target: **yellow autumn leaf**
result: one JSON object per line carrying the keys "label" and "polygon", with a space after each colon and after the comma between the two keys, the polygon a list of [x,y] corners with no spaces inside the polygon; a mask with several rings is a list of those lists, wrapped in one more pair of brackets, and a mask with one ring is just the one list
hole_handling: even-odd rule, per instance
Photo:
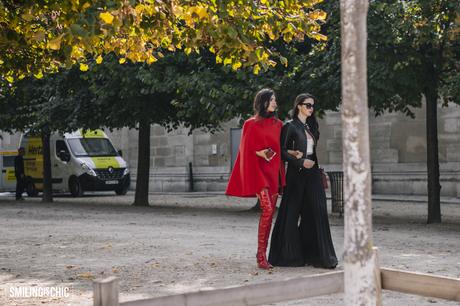
{"label": "yellow autumn leaf", "polygon": [[107,12],[103,12],[105,13],[100,13],[99,17],[105,22],[105,23],[110,24],[113,22],[114,17],[111,13]]}
{"label": "yellow autumn leaf", "polygon": [[227,65],[232,63],[232,59],[230,58],[225,58],[223,63],[225,64],[223,65]]}
{"label": "yellow autumn leaf", "polygon": [[258,75],[260,71],[260,67],[257,63],[256,65],[254,65],[253,69],[253,73],[256,75]]}
{"label": "yellow autumn leaf", "polygon": [[316,33],[312,35],[312,39],[313,38],[320,41],[327,41],[327,36],[319,33]]}
{"label": "yellow autumn leaf", "polygon": [[11,76],[7,76],[6,79],[9,83],[13,83],[14,82],[14,78]]}
{"label": "yellow autumn leaf", "polygon": [[80,63],[79,69],[84,72],[88,71],[89,67],[88,65],[84,63]]}
{"label": "yellow autumn leaf", "polygon": [[0,64],[1,66],[4,62],[4,61],[0,59]]}
{"label": "yellow autumn leaf", "polygon": [[200,19],[203,19],[208,17],[209,16],[206,8],[205,7],[197,6],[198,7],[194,7],[192,11],[193,12],[198,15]]}
{"label": "yellow autumn leaf", "polygon": [[189,55],[191,53],[192,49],[190,48],[185,48],[184,51],[186,55]]}
{"label": "yellow autumn leaf", "polygon": [[120,58],[119,60],[119,64],[124,64],[126,62],[126,58]]}
{"label": "yellow autumn leaf", "polygon": [[172,6],[171,4],[172,10],[172,12],[175,17],[178,17],[183,15],[183,9],[180,5],[174,4]]}
{"label": "yellow autumn leaf", "polygon": [[73,46],[72,48],[71,55],[72,58],[79,58],[83,56],[83,52],[81,48],[77,46]]}
{"label": "yellow autumn leaf", "polygon": [[48,42],[48,48],[52,50],[58,50],[60,49],[61,41],[62,37],[60,36]]}
{"label": "yellow autumn leaf", "polygon": [[34,74],[34,77],[38,79],[39,79],[43,78],[43,74],[42,71],[37,72],[39,73]]}
{"label": "yellow autumn leaf", "polygon": [[184,15],[183,18],[186,23],[187,26],[192,27],[193,27],[195,23],[193,18],[191,14],[187,15]]}
{"label": "yellow autumn leaf", "polygon": [[100,54],[96,59],[96,63],[99,64],[101,64],[103,60],[102,56]]}
{"label": "yellow autumn leaf", "polygon": [[218,64],[222,63],[223,59],[218,55],[216,57],[216,63]]}
{"label": "yellow autumn leaf", "polygon": [[153,64],[152,63],[157,61],[157,58],[151,55],[150,55],[147,60],[148,65],[149,64]]}
{"label": "yellow autumn leaf", "polygon": [[239,61],[236,62],[232,64],[232,69],[235,70],[236,70],[242,66],[242,63]]}
{"label": "yellow autumn leaf", "polygon": [[134,9],[136,13],[137,14],[139,15],[143,13],[145,8],[144,4],[137,4],[134,8]]}
{"label": "yellow autumn leaf", "polygon": [[215,48],[211,46],[209,49],[210,52],[214,54],[216,53],[216,52]]}
{"label": "yellow autumn leaf", "polygon": [[310,18],[314,19],[315,20],[319,20],[324,21],[326,18],[327,17],[327,13],[323,11],[319,10],[317,10],[309,14]]}

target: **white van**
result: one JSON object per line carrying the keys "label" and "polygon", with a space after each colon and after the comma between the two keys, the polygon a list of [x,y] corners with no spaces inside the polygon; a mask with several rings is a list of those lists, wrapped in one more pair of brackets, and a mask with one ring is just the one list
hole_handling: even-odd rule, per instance
{"label": "white van", "polygon": [[[130,176],[126,161],[121,156],[121,151],[117,152],[107,135],[101,130],[81,130],[71,133],[53,134],[50,139],[50,149],[52,173],[52,181],[53,191],[69,192],[75,197],[83,195],[84,191],[108,191],[113,190],[118,195],[123,195],[127,193],[130,183]],[[25,134],[21,136],[20,146],[25,148],[24,162],[26,181],[26,191],[29,196],[34,196],[43,189],[43,160],[42,141],[40,137]]]}

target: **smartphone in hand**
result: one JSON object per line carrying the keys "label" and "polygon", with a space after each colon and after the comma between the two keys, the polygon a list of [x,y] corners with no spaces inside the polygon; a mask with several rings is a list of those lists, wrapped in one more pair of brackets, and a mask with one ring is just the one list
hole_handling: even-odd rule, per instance
{"label": "smartphone in hand", "polygon": [[269,148],[267,148],[265,154],[269,162],[275,155],[276,155],[276,153],[273,149]]}

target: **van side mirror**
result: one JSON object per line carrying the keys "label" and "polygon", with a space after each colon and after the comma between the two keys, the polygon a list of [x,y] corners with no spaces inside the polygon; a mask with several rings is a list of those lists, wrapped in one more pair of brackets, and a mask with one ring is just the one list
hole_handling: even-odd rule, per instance
{"label": "van side mirror", "polygon": [[70,160],[70,154],[67,152],[63,150],[61,150],[58,155],[61,160],[65,162],[71,161]]}
{"label": "van side mirror", "polygon": [[117,151],[119,155],[119,156],[123,156],[122,151],[121,149]]}

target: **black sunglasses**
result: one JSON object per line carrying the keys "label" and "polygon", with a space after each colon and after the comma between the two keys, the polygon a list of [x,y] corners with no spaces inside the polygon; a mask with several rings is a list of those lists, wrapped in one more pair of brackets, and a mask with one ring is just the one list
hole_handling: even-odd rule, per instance
{"label": "black sunglasses", "polygon": [[314,108],[314,104],[308,103],[300,103],[301,105],[305,105],[307,109],[311,109]]}

